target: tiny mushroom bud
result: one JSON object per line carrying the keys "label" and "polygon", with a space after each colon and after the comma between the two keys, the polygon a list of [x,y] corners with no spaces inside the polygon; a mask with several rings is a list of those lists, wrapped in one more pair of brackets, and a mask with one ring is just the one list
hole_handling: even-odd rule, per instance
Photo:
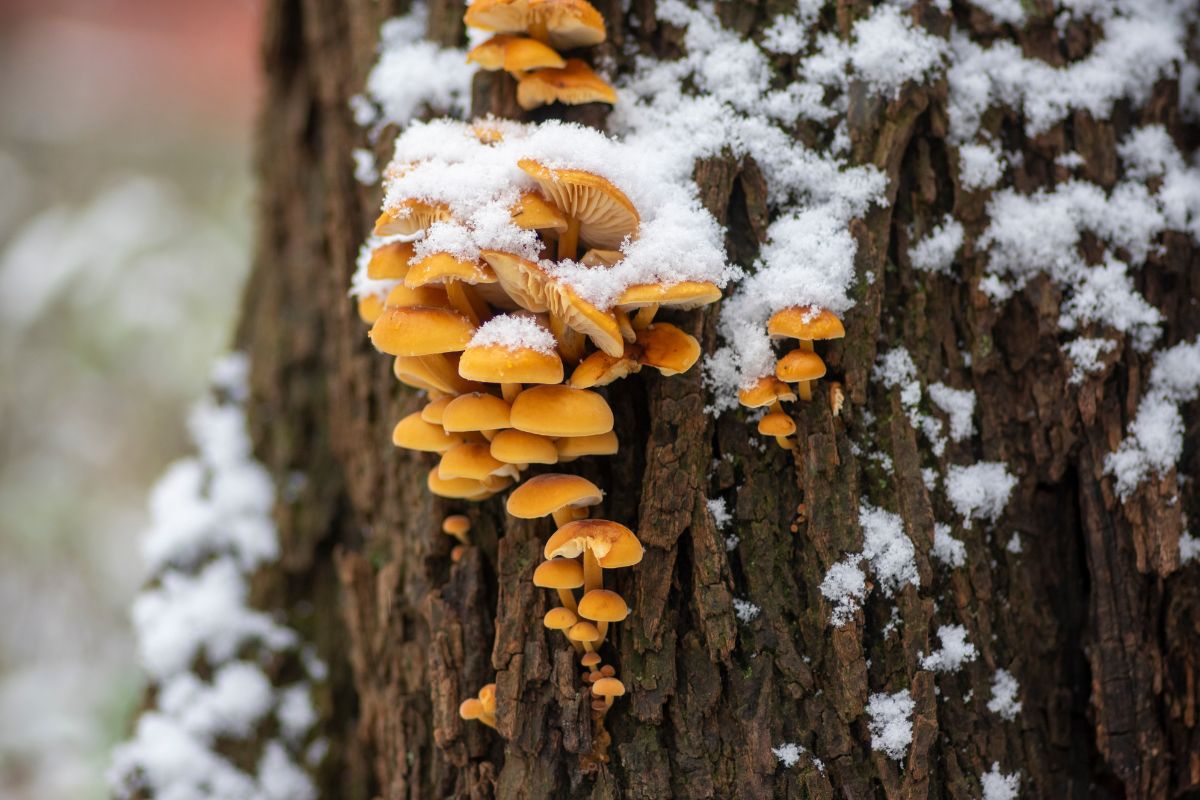
{"label": "tiny mushroom bud", "polygon": [[583,586],[584,580],[582,567],[576,559],[562,558],[554,558],[541,563],[535,570],[533,578],[534,585],[543,588],[550,588],[556,590],[564,608],[576,613],[577,605],[572,590]]}
{"label": "tiny mushroom bud", "polygon": [[597,653],[593,652],[584,654],[581,659],[581,664],[585,667],[593,667],[601,663],[601,656]]}
{"label": "tiny mushroom bud", "polygon": [[469,545],[468,534],[471,528],[471,524],[470,520],[466,515],[456,514],[447,516],[443,521],[442,526],[442,530],[445,534],[453,537],[458,540],[462,545]]}

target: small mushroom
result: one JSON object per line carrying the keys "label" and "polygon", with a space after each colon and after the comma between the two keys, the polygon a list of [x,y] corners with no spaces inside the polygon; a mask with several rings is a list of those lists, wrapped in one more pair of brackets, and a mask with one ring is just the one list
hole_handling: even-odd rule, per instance
{"label": "small mushroom", "polygon": [[802,349],[797,349],[788,353],[777,362],[775,371],[776,377],[785,382],[798,384],[797,390],[800,399],[807,401],[812,399],[811,382],[824,376],[826,372],[825,364],[818,355],[811,351]]}
{"label": "small mushroom", "polygon": [[555,444],[560,462],[568,462],[580,457],[592,455],[612,455],[618,453],[619,445],[617,434],[611,431],[603,434],[575,437],[563,437],[556,440]]}
{"label": "small mushroom", "polygon": [[559,259],[575,259],[579,239],[601,248],[618,248],[625,239],[636,235],[640,219],[637,210],[624,192],[605,178],[586,171],[552,168],[531,159],[522,159],[517,165],[535,180],[544,194],[568,217],[568,227],[559,238]]}
{"label": "small mushroom", "polygon": [[480,384],[462,379],[458,374],[458,353],[448,353],[440,356],[397,356],[394,361],[393,372],[396,378],[404,384],[431,391],[453,395],[477,391],[482,388]]}
{"label": "small mushroom", "polygon": [[414,248],[412,243],[407,241],[397,241],[381,245],[372,251],[367,264],[367,277],[372,280],[403,280],[408,272],[409,268],[409,262],[413,256]]}
{"label": "small mushroom", "polygon": [[481,344],[482,333],[464,350],[459,362],[459,373],[464,379],[501,384],[506,399],[511,402],[520,392],[522,384],[558,384],[563,380],[564,372],[562,360],[547,339],[547,343],[525,341],[520,334],[522,324],[544,335],[548,333],[544,328],[536,327],[517,315],[505,315],[495,318],[480,330],[485,333],[501,335],[515,328],[513,339],[494,344],[486,338]]}
{"label": "small mushroom", "polygon": [[794,449],[795,445],[788,437],[792,436],[796,430],[796,425],[793,419],[783,412],[773,412],[764,416],[758,423],[758,432],[763,435],[774,437],[781,448],[788,449]]}
{"label": "small mushroom", "polygon": [[596,648],[596,644],[601,638],[598,628],[593,623],[586,621],[580,621],[571,627],[567,633],[568,638],[573,642],[579,642],[587,652],[594,652]]}
{"label": "small mushroom", "polygon": [[521,194],[517,202],[511,209],[513,223],[518,227],[527,230],[552,231],[556,233],[566,230],[568,223],[567,219],[560,211],[534,191],[528,191]]}
{"label": "small mushroom", "polygon": [[622,356],[615,357],[598,350],[585,357],[576,367],[568,380],[570,387],[584,389],[604,386],[641,370],[641,364],[635,359],[636,351],[626,347]]}
{"label": "small mushroom", "polygon": [[464,548],[470,544],[468,536],[471,526],[470,519],[463,514],[448,515],[443,521],[442,526],[443,533],[456,539],[459,543],[452,549],[451,556],[452,560],[456,562],[460,559]]}
{"label": "small mushroom", "polygon": [[517,88],[517,103],[523,110],[530,110],[557,102],[569,105],[578,105],[595,102],[615,105],[617,98],[614,88],[594,71],[587,63],[579,59],[568,59],[563,67],[558,69],[541,69],[521,76]]}
{"label": "small mushroom", "polygon": [[590,668],[600,664],[601,658],[598,653],[593,652],[584,654],[581,659],[581,664],[585,667]]}
{"label": "small mushroom", "polygon": [[577,604],[572,591],[584,585],[583,569],[577,560],[565,558],[556,558],[542,562],[535,570],[533,578],[534,585],[543,588],[555,589],[564,608],[570,610],[573,614],[577,613]]}
{"label": "small mushroom", "polygon": [[628,567],[640,562],[644,554],[644,548],[633,532],[619,523],[600,519],[582,519],[563,524],[547,541],[544,547],[545,558],[563,557],[572,559],[583,555],[585,591],[589,592],[603,587],[602,569]]}
{"label": "small mushroom", "polygon": [[576,511],[600,502],[604,493],[594,484],[581,476],[551,473],[536,476],[526,481],[509,495],[506,505],[507,512],[515,518],[532,519],[553,514],[557,524],[570,520]]}
{"label": "small mushroom", "polygon": [[511,422],[511,410],[509,404],[500,397],[482,392],[473,392],[456,397],[444,407],[442,414],[442,426],[448,433],[474,431],[480,432],[489,439],[495,431],[512,427]]}
{"label": "small mushroom", "polygon": [[[794,306],[779,311],[772,315],[768,323],[768,332],[772,338],[794,338],[798,340],[799,350],[813,352],[813,340],[842,339],[845,335],[844,326],[839,318],[830,311],[813,306]],[[799,392],[801,399],[807,400],[811,399],[810,379],[800,379]],[[822,361],[820,374],[824,376],[824,365]]]}
{"label": "small mushroom", "polygon": [[788,384],[771,375],[767,375],[760,378],[749,386],[739,389],[738,396],[739,402],[744,406],[749,408],[770,407],[771,411],[779,411],[781,407],[781,402],[790,402],[796,400],[796,395]]}
{"label": "small mushroom", "polygon": [[445,431],[441,426],[431,424],[422,419],[420,412],[415,412],[403,418],[393,429],[392,441],[395,446],[417,451],[443,453],[463,443],[462,437]]}
{"label": "small mushroom", "polygon": [[372,327],[369,336],[376,348],[382,352],[396,356],[416,356],[439,355],[463,350],[469,343],[475,327],[468,318],[456,311],[448,308],[414,306],[410,307],[388,308]]}
{"label": "small mushroom", "polygon": [[449,207],[440,203],[431,203],[413,198],[407,198],[387,207],[376,221],[374,231],[376,236],[386,236],[397,235],[410,236],[423,231],[437,221],[450,221],[452,217]]}
{"label": "small mushroom", "polygon": [[596,622],[602,643],[606,635],[609,623],[622,622],[628,615],[629,609],[624,599],[615,592],[603,589],[593,589],[586,592],[579,602],[578,609],[579,616]]}
{"label": "small mushroom", "polygon": [[436,465],[427,475],[427,488],[435,495],[451,499],[481,500],[494,493],[482,482],[474,479],[462,478],[444,479],[439,476]]}
{"label": "small mushroom", "polygon": [[482,702],[477,698],[469,698],[461,703],[459,707],[459,714],[462,719],[470,721],[474,720],[482,723],[494,729],[495,725],[494,713],[489,715],[485,710]]}
{"label": "small mushroom", "polygon": [[711,282],[683,281],[675,284],[652,283],[632,285],[625,289],[617,300],[617,306],[627,310],[638,309],[632,324],[635,329],[647,328],[653,320],[660,306],[669,306],[684,310],[695,308],[715,302],[721,298],[721,289]]}
{"label": "small mushroom", "polygon": [[550,438],[514,429],[506,429],[497,432],[491,441],[490,450],[492,457],[507,464],[517,465],[520,470],[531,463],[544,464],[555,464],[559,459],[559,453],[555,442]]}
{"label": "small mushroom", "polygon": [[579,621],[577,615],[570,609],[566,607],[557,607],[549,610],[544,617],[544,626],[549,629],[561,631],[571,644],[577,653],[584,653],[581,643],[571,640],[568,634],[569,630]]}
{"label": "small mushroom", "polygon": [[504,70],[519,78],[528,71],[547,68],[562,68],[566,62],[554,49],[535,39],[505,34],[499,34],[469,50],[466,61],[478,64],[482,69],[490,71]]}
{"label": "small mushroom", "polygon": [[665,377],[685,372],[693,366],[700,356],[701,350],[699,344],[695,338],[676,327],[667,323],[656,323],[637,331],[636,338],[639,349],[638,361],[641,365],[654,367]]}
{"label": "small mushroom", "polygon": [[549,308],[547,295],[553,282],[551,278],[540,265],[514,254],[496,250],[483,250],[480,255],[493,269],[503,290],[522,308],[535,313],[547,312]]}
{"label": "small mushroom", "polygon": [[540,385],[523,391],[513,403],[510,417],[511,427],[531,433],[552,437],[590,436],[609,432],[613,429],[614,419],[610,408],[602,396],[594,392],[561,385]]}
{"label": "small mushroom", "polygon": [[606,713],[611,709],[615,697],[623,696],[626,690],[624,684],[619,680],[614,677],[603,677],[592,684],[591,690],[594,695],[603,699],[603,709],[602,713]]}
{"label": "small mushroom", "polygon": [[595,45],[604,41],[606,34],[603,16],[586,0],[475,0],[467,9],[463,20],[468,26],[499,33],[527,33],[533,38],[558,50],[567,50]]}
{"label": "small mushroom", "polygon": [[489,444],[463,443],[448,450],[443,454],[437,469],[439,477],[444,480],[459,478],[467,478],[483,482],[488,478],[494,476],[506,476],[515,479],[519,474],[514,466],[500,461],[491,456]]}
{"label": "small mushroom", "polygon": [[610,311],[603,311],[580,295],[573,287],[565,284],[553,283],[547,293],[547,300],[552,320],[557,319],[573,330],[585,335],[601,350],[613,356],[619,356],[624,353],[626,342],[621,330],[621,326],[616,314]]}

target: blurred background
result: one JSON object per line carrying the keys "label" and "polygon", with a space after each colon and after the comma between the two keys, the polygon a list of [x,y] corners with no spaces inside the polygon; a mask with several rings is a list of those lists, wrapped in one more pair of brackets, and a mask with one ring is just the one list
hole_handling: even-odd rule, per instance
{"label": "blurred background", "polygon": [[252,207],[250,143],[258,91],[259,0],[164,2],[160,0],[0,0],[0,609],[0,796],[9,800],[83,800],[107,796],[103,778],[110,746],[123,737],[141,690],[128,623],[128,606],[143,577],[138,551],[148,488],[167,463],[187,452],[183,423],[186,406],[201,392],[210,363],[228,344],[250,255]]}

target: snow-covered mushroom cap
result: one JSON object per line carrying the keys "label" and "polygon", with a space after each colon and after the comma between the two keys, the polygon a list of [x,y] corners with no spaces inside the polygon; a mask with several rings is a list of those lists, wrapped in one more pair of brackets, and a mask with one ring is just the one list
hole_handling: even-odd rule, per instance
{"label": "snow-covered mushroom cap", "polygon": [[580,238],[594,246],[602,248],[618,248],[626,238],[636,236],[640,219],[637,209],[622,190],[605,177],[580,169],[553,168],[535,159],[526,158],[518,162],[519,167],[536,181],[539,187],[562,212],[580,221]]}
{"label": "snow-covered mushroom cap", "polygon": [[820,340],[844,338],[845,332],[842,321],[830,311],[813,307],[801,307],[797,306],[781,310],[772,315],[768,323],[768,333],[774,338],[790,337],[800,340]]}
{"label": "snow-covered mushroom cap", "polygon": [[526,33],[558,50],[565,50],[596,45],[604,41],[606,36],[604,17],[586,0],[474,0],[467,10],[463,20],[468,26],[499,33]]}
{"label": "snow-covered mushroom cap", "polygon": [[562,361],[555,348],[556,344],[553,335],[530,316],[518,315],[500,315],[486,322],[476,331],[459,362],[459,371],[462,378],[491,383],[538,384],[557,384],[563,380],[564,371]]}

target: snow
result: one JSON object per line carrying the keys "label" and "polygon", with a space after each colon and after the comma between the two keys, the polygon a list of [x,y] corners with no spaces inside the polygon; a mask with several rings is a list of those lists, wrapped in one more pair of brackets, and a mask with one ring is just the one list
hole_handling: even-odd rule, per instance
{"label": "snow", "polygon": [[1005,162],[998,144],[962,144],[959,149],[959,179],[964,188],[975,190],[987,189],[996,185],[1003,176]]}
{"label": "snow", "polygon": [[464,116],[469,109],[471,81],[476,69],[466,61],[466,50],[441,47],[423,38],[427,26],[428,12],[425,2],[415,2],[408,14],[386,21],[381,27],[378,59],[368,75],[364,95],[357,95],[350,101],[356,124],[378,131],[388,124],[403,126],[427,110],[458,116]]}
{"label": "snow", "polygon": [[804,747],[795,743],[786,742],[776,747],[772,748],[772,752],[780,763],[786,768],[794,767],[799,761],[801,756],[805,751]]}
{"label": "snow", "polygon": [[1200,558],[1200,538],[1194,536],[1189,533],[1185,532],[1180,537],[1179,549],[1180,553],[1180,561],[1181,565],[1189,562],[1194,559]]}
{"label": "snow", "polygon": [[555,354],[557,342],[548,328],[542,326],[534,316],[522,314],[501,314],[484,323],[477,329],[467,347],[499,346],[510,350],[527,349],[546,354]]}
{"label": "snow", "polygon": [[921,668],[928,670],[951,673],[958,671],[964,664],[976,660],[978,653],[974,645],[967,641],[967,631],[962,625],[943,625],[938,628],[937,634],[942,646],[922,659]]}
{"label": "snow", "polygon": [[973,0],[972,5],[984,10],[998,22],[1021,26],[1025,19],[1025,11],[1020,0]]}
{"label": "snow", "polygon": [[728,510],[726,502],[724,498],[712,498],[706,500],[706,504],[716,527],[720,531],[725,530],[732,521],[732,515]]}
{"label": "snow", "polygon": [[988,710],[1009,721],[1013,720],[1022,708],[1022,703],[1018,700],[1019,683],[1011,673],[1003,669],[997,669],[993,676],[991,688],[991,697],[987,704]]}
{"label": "snow", "polygon": [[735,614],[739,620],[744,623],[749,623],[758,617],[761,611],[760,607],[753,603],[745,599],[733,598],[732,602]]}
{"label": "snow", "polygon": [[932,402],[949,417],[949,436],[952,441],[960,442],[970,438],[974,431],[973,417],[976,403],[975,393],[971,390],[963,390],[955,389],[939,382],[928,385],[928,393]]}
{"label": "snow", "polygon": [[1063,346],[1063,350],[1072,364],[1072,373],[1068,380],[1069,385],[1079,384],[1089,375],[1102,371],[1104,367],[1101,356],[1112,352],[1116,349],[1117,343],[1110,339],[1081,337],[1073,340]]}
{"label": "snow", "polygon": [[871,735],[871,748],[882,753],[894,760],[904,759],[912,739],[912,724],[911,717],[915,707],[909,691],[906,689],[894,694],[878,693],[870,695],[866,711],[869,718],[868,725]]}
{"label": "snow", "polygon": [[912,20],[893,5],[880,5],[867,17],[855,24],[849,55],[849,62],[856,76],[863,80],[877,93],[896,97],[905,83],[931,79],[940,71],[947,48],[945,40],[932,35],[913,25]]}
{"label": "snow", "polygon": [[958,568],[966,565],[966,549],[964,543],[952,536],[950,526],[940,523],[935,523],[933,545],[930,554],[933,558],[946,565],[953,568]]}
{"label": "snow", "polygon": [[1012,554],[1019,554],[1023,552],[1023,543],[1019,532],[1013,534],[1012,538],[1008,542],[1005,547],[1006,551]]}
{"label": "snow", "polygon": [[1017,483],[1017,479],[1009,473],[1005,464],[1001,462],[981,462],[968,466],[950,465],[946,477],[946,491],[948,499],[963,519],[965,527],[970,527],[972,519],[994,523],[1002,514]]}
{"label": "snow", "polygon": [[954,259],[963,245],[964,231],[962,224],[947,214],[941,222],[909,250],[909,257],[915,270],[945,274],[952,274]]}
{"label": "snow", "polygon": [[[308,680],[319,679],[325,667],[274,614],[249,607],[249,579],[256,569],[279,558],[279,544],[271,515],[276,495],[270,475],[253,457],[243,406],[248,396],[249,364],[243,356],[234,355],[218,363],[212,373],[213,394],[196,404],[188,421],[198,455],[172,465],[150,494],[151,523],[143,549],[154,580],[134,601],[132,614],[141,663],[154,686],[155,707],[142,714],[132,738],[114,749],[108,780],[116,797],[152,796],[172,800],[212,797],[244,800],[315,800],[317,789],[297,761],[317,720]],[[263,730],[278,729],[287,742],[269,738],[253,775],[228,761],[215,751],[215,742],[254,741]],[[307,679],[280,687],[274,686],[263,666],[290,654],[306,664]]]}
{"label": "snow", "polygon": [[915,561],[915,548],[903,529],[902,519],[896,514],[862,503],[859,512],[859,521],[863,531],[863,553],[878,580],[885,596],[890,597],[906,585],[920,586]]}
{"label": "snow", "polygon": [[841,626],[850,620],[858,610],[866,594],[866,576],[858,565],[862,556],[852,555],[832,565],[825,575],[819,588],[822,595],[835,605],[831,614],[830,623],[836,626]]}
{"label": "snow", "polygon": [[1180,343],[1159,353],[1154,362],[1145,394],[1140,401],[1136,415],[1119,447],[1105,459],[1105,473],[1114,477],[1119,495],[1124,499],[1152,474],[1162,476],[1175,467],[1182,455],[1184,427],[1181,406],[1200,397],[1200,337],[1193,341]]}
{"label": "snow", "polygon": [[993,762],[990,771],[981,776],[982,800],[1016,800],[1019,796],[1020,780],[1017,774],[1005,774],[1000,771],[998,762]]}
{"label": "snow", "polygon": [[887,389],[900,388],[900,400],[913,427],[924,434],[925,438],[930,442],[934,455],[939,457],[943,454],[946,442],[942,422],[936,418],[921,411],[922,387],[917,375],[917,369],[905,347],[896,347],[879,355],[871,376]]}

